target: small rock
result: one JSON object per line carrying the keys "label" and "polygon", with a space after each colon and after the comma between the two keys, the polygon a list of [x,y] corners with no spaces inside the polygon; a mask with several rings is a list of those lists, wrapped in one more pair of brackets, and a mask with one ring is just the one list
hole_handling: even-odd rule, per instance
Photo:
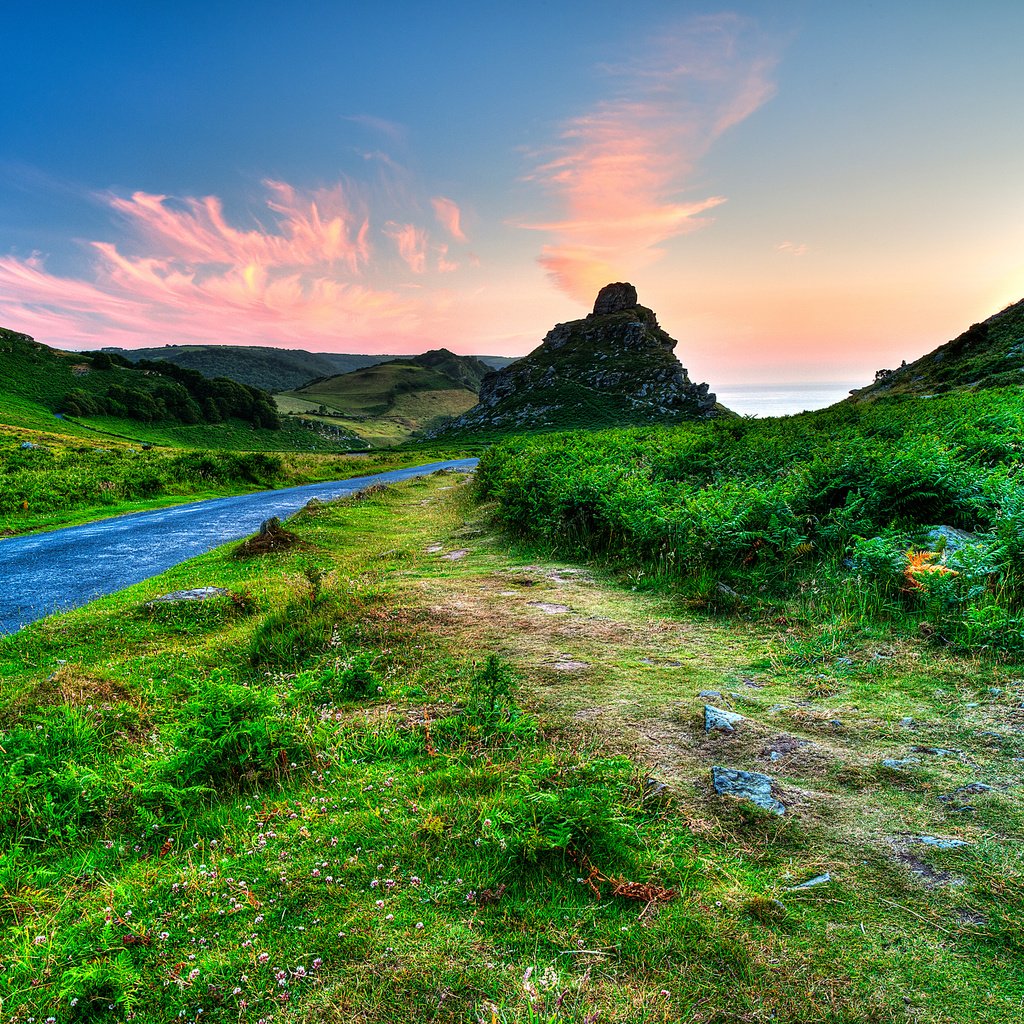
{"label": "small rock", "polygon": [[946,838],[923,835],[915,837],[915,841],[927,845],[940,849],[952,849],[970,845],[967,841],[951,838]]}
{"label": "small rock", "polygon": [[911,729],[916,728],[917,723],[915,721],[912,717],[907,716],[900,719],[899,726],[903,728],[907,728]]}
{"label": "small rock", "polygon": [[958,756],[962,751],[938,747],[934,747],[914,746],[912,749],[916,752],[931,754],[937,756]]}
{"label": "small rock", "polygon": [[796,891],[811,888],[831,881],[830,873],[827,871],[795,886],[789,887],[786,891]]}
{"label": "small rock", "polygon": [[223,588],[212,586],[172,592],[157,597],[146,603],[145,607],[150,608],[159,604],[165,604],[195,602],[207,600],[220,596],[228,595],[229,591]]}
{"label": "small rock", "polygon": [[653,777],[648,777],[643,784],[643,797],[645,800],[658,799],[667,793],[668,788],[665,783]]}
{"label": "small rock", "polygon": [[701,690],[698,695],[699,697],[709,699],[721,699],[722,695],[721,691],[707,690]]}
{"label": "small rock", "polygon": [[716,793],[747,800],[762,808],[778,815],[784,815],[786,808],[772,793],[773,778],[762,773],[744,771],[715,766],[712,769],[712,779]]}
{"label": "small rock", "polygon": [[973,794],[978,794],[993,791],[993,786],[978,781],[974,781],[963,786],[957,788],[954,792],[958,794],[962,793]]}
{"label": "small rock", "polygon": [[424,549],[425,553],[432,554],[437,554],[443,551],[443,545],[439,544],[431,544]]}
{"label": "small rock", "polygon": [[456,549],[442,556],[442,560],[447,560],[454,561],[463,559],[470,553],[468,549]]}
{"label": "small rock", "polygon": [[584,661],[569,659],[563,659],[551,663],[551,667],[557,671],[572,672],[581,671],[590,667],[590,664]]}
{"label": "small rock", "polygon": [[882,766],[893,769],[902,769],[910,765],[920,763],[920,758],[908,757],[903,759],[887,758],[882,760]]}
{"label": "small rock", "polygon": [[730,733],[736,732],[734,727],[746,720],[742,715],[709,705],[704,705],[704,716],[705,732],[719,731]]}

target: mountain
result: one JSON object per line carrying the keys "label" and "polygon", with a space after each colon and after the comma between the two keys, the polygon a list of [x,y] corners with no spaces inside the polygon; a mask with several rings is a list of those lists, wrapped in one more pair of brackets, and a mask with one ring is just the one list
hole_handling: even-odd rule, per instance
{"label": "mountain", "polygon": [[461,414],[476,404],[480,383],[491,371],[490,367],[475,357],[458,355],[440,348],[418,356],[395,359],[343,374],[326,377],[275,396],[278,406],[282,411],[319,420],[355,431],[374,444],[396,444],[446,418]]}
{"label": "mountain", "polygon": [[500,432],[534,429],[563,429],[676,422],[682,420],[711,418],[729,412],[718,405],[707,384],[693,384],[672,351],[677,343],[659,326],[654,311],[638,304],[635,286],[616,282],[600,289],[592,312],[584,318],[555,326],[531,354],[505,368],[486,375],[480,386],[480,403],[453,421],[431,431],[431,435]]}
{"label": "mountain", "polygon": [[[168,346],[137,349],[105,348],[104,352],[119,355],[131,361],[163,359],[183,367],[196,370],[210,377],[222,376],[272,392],[288,391],[320,378],[346,373],[385,361],[408,359],[398,355],[372,355],[318,352],[261,346],[198,345]],[[479,357],[493,368],[506,365],[513,360],[508,357],[486,357]]]}
{"label": "mountain", "polygon": [[866,401],[889,395],[930,395],[960,390],[1017,385],[1024,385],[1024,299],[973,325],[967,331],[911,363],[905,361],[895,370],[884,369],[877,371],[873,383],[851,393],[850,402]]}

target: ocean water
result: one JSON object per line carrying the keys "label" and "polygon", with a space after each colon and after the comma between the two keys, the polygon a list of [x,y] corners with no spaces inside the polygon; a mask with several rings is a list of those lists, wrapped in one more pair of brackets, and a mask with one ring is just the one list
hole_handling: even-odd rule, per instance
{"label": "ocean water", "polygon": [[848,397],[850,389],[866,386],[864,381],[847,382],[780,383],[774,384],[725,386],[714,388],[718,402],[737,413],[761,417],[789,415],[824,408]]}

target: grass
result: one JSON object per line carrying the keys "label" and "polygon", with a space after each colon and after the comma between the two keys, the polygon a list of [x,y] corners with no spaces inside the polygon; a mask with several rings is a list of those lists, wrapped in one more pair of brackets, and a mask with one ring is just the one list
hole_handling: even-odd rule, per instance
{"label": "grass", "polygon": [[[1022,998],[1020,796],[1013,787],[1021,665],[937,650],[915,636],[835,627],[823,640],[811,622],[709,617],[593,565],[584,570],[505,541],[459,479],[444,474],[300,514],[289,523],[306,546],[253,560],[218,551],[85,608],[40,622],[0,643],[5,826],[0,854],[0,913],[4,918],[0,998],[5,1019],[404,1021],[859,1021],[1000,1022],[1013,1019]],[[773,772],[790,810],[780,818],[714,795],[707,775],[719,763]],[[699,691],[712,690],[747,719],[735,736],[704,736]],[[208,604],[146,609],[155,594],[205,584],[224,586],[235,596]],[[644,903],[614,895],[611,883],[581,884],[591,867],[676,897]],[[907,841],[918,834],[963,838],[969,846],[945,850]],[[994,789],[940,800],[975,779]],[[791,887],[826,870],[832,882],[799,891]],[[901,771],[880,765],[892,755],[919,758]]]}
{"label": "grass", "polygon": [[444,458],[459,448],[412,447],[399,451],[357,455],[284,452],[204,451],[155,447],[149,450],[114,439],[76,439],[66,435],[0,426],[0,536],[70,525],[119,514],[201,499],[277,487],[360,476]]}

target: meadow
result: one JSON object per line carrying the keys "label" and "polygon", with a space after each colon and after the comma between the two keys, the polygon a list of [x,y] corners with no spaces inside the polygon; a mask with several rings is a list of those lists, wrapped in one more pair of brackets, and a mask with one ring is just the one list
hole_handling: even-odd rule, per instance
{"label": "meadow", "polygon": [[[906,1022],[1003,1024],[1024,1001],[1021,735],[1021,409],[1018,391],[844,407],[790,419],[508,438],[485,453],[475,482],[447,473],[304,509],[287,524],[291,540],[262,555],[227,546],[136,586],[0,639],[0,1019],[7,1021],[465,1021],[495,1024]],[[770,772],[783,815],[714,792],[712,768]],[[217,473],[280,479],[298,456],[225,455]],[[153,602],[170,591],[212,585],[225,591],[203,602]],[[159,457],[189,478],[211,453],[166,452]],[[46,476],[19,445],[6,454],[27,480]],[[737,715],[734,732],[707,728],[707,704]],[[144,453],[121,452],[123,476]]]}

